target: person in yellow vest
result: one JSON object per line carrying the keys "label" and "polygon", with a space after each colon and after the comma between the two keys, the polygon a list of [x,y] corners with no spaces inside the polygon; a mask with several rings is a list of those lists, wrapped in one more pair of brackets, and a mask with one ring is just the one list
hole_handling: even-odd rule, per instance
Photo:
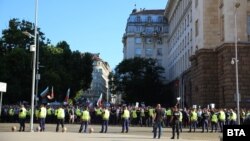
{"label": "person in yellow vest", "polygon": [[181,109],[179,109],[180,116],[179,119],[179,128],[180,132],[182,132],[182,128],[183,122],[182,124],[183,118],[183,112],[182,114],[183,110]]}
{"label": "person in yellow vest", "polygon": [[84,127],[84,131],[82,132],[86,133],[87,132],[87,128],[91,117],[90,118],[90,114],[87,107],[83,107],[83,110],[80,117],[81,119],[81,123],[79,131],[79,133],[81,133]]}
{"label": "person in yellow vest", "polygon": [[155,109],[153,107],[149,107],[149,126],[151,126],[152,128],[153,124],[154,112]]}
{"label": "person in yellow vest", "polygon": [[59,130],[59,124],[61,124],[62,130],[64,128],[64,124],[65,114],[65,109],[64,111],[63,106],[59,106],[58,110],[57,108],[56,118],[57,116],[57,121],[56,132],[60,131]]}
{"label": "person in yellow vest", "polygon": [[102,118],[102,108],[100,107],[96,107],[95,110],[95,122],[99,124],[101,124]]}
{"label": "person in yellow vest", "polygon": [[232,109],[230,109],[230,116],[229,117],[230,121],[230,125],[236,125],[237,117],[237,116],[234,110]]}
{"label": "person in yellow vest", "polygon": [[196,110],[196,108],[193,108],[190,113],[190,128],[189,133],[190,131],[191,133],[192,127],[194,132],[195,132],[197,125],[198,116]]}
{"label": "person in yellow vest", "polygon": [[172,114],[171,108],[167,108],[165,112],[166,116],[165,114],[165,126],[168,127],[170,126],[170,121]]}
{"label": "person in yellow vest", "polygon": [[43,104],[41,104],[38,115],[39,119],[40,131],[42,131],[40,132],[45,131],[45,122],[47,111],[47,110]]}
{"label": "person in yellow vest", "polygon": [[10,122],[14,122],[14,109],[11,105],[8,110],[8,114]]}
{"label": "person in yellow vest", "polygon": [[220,109],[218,115],[218,121],[220,128],[221,132],[223,132],[223,127],[225,124],[226,119],[226,115],[223,109]]}
{"label": "person in yellow vest", "polygon": [[110,114],[110,112],[107,107],[104,107],[102,113],[102,125],[100,133],[107,133],[109,120]]}
{"label": "person in yellow vest", "polygon": [[77,124],[81,119],[81,116],[82,112],[78,106],[75,108],[75,112],[74,112],[76,115],[76,120]]}
{"label": "person in yellow vest", "polygon": [[137,126],[137,112],[135,106],[131,111],[131,125],[135,126],[136,124]]}
{"label": "person in yellow vest", "polygon": [[211,113],[211,132],[213,132],[213,131],[217,132],[218,120],[218,116],[214,110],[212,110]]}
{"label": "person in yellow vest", "polygon": [[19,132],[24,131],[25,131],[25,123],[27,112],[26,107],[25,109],[24,105],[21,105],[19,111],[18,118],[19,116],[19,121],[20,125]]}
{"label": "person in yellow vest", "polygon": [[124,106],[122,114],[121,114],[123,122],[122,123],[122,131],[120,132],[124,133],[125,129],[127,134],[128,133],[129,127],[129,123],[130,113],[127,107],[128,106]]}

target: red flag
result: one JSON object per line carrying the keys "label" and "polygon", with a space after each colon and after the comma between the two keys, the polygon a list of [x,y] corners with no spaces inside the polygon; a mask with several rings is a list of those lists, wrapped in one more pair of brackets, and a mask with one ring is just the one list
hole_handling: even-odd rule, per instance
{"label": "red flag", "polygon": [[68,88],[67,93],[65,98],[64,103],[68,103],[68,101],[70,93],[70,88]]}
{"label": "red flag", "polygon": [[101,93],[99,98],[97,102],[97,106],[100,107],[102,106],[102,93]]}

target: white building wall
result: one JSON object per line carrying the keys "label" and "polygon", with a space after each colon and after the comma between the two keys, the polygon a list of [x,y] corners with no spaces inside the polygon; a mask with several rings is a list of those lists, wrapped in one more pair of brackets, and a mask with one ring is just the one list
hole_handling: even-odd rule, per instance
{"label": "white building wall", "polygon": [[188,58],[192,55],[193,51],[192,41],[192,28],[193,30],[192,24],[193,20],[192,19],[192,12],[191,7],[192,9],[192,4],[191,0],[187,0],[183,1],[175,0],[177,1],[169,1],[168,5],[167,6],[166,15],[169,21],[169,32],[170,30],[168,41],[168,48],[167,61],[168,67],[167,71],[168,81],[171,81],[175,79],[191,66],[191,64]]}

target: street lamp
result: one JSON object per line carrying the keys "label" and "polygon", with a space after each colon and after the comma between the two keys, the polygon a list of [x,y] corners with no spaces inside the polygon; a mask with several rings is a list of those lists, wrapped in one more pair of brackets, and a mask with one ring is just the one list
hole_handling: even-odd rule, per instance
{"label": "street lamp", "polygon": [[232,58],[231,64],[235,64],[236,81],[236,95],[237,111],[237,122],[239,126],[240,122],[240,110],[239,106],[240,108],[239,103],[239,89],[238,74],[238,61],[239,63],[238,57],[238,53],[237,44],[238,38],[237,31],[238,33],[237,28],[237,10],[240,6],[240,2],[237,0],[236,1],[234,7],[235,5],[235,16],[234,14],[235,18],[234,20],[235,24],[235,58]]}
{"label": "street lamp", "polygon": [[36,53],[37,37],[37,12],[38,4],[38,0],[35,0],[35,23],[34,38],[34,45],[31,45],[34,47],[31,47],[31,51],[35,52],[33,54],[33,64],[32,79],[32,85],[31,100],[31,109],[30,124],[30,131],[32,132],[34,131],[33,128],[34,111],[34,99],[35,85],[36,69]]}

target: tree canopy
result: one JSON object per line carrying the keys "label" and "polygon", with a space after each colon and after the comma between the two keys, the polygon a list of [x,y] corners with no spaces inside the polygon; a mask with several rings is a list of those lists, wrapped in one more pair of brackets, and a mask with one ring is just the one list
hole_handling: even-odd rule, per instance
{"label": "tree canopy", "polygon": [[140,58],[134,58],[132,59],[128,59],[124,60],[115,68],[115,72],[111,73],[110,78],[110,88],[112,93],[121,93],[126,103],[145,102],[143,103],[150,104],[155,104],[161,102],[164,95],[163,88],[164,87],[163,82],[164,78],[163,78],[162,74],[164,70],[161,66],[157,65],[157,63],[155,59]]}
{"label": "tree canopy", "polygon": [[[68,87],[71,91],[70,97],[74,97],[77,91],[81,90],[85,90],[89,88],[92,80],[93,62],[91,53],[82,53],[78,51],[71,51],[70,46],[66,41],[57,42],[56,46],[50,44],[50,40],[46,38],[44,33],[38,27],[38,33],[39,53],[37,58],[39,58],[38,64],[39,62],[38,72],[42,78],[38,82],[38,95],[48,86],[52,87],[53,85],[55,96],[54,100],[61,101],[65,98]],[[3,30],[0,39],[0,81],[7,83],[7,92],[4,96],[3,103],[16,103],[22,101],[30,101],[31,97],[32,63],[32,54],[29,50],[30,45],[34,44],[34,39],[27,36],[23,34],[24,30],[30,33],[34,33],[34,25],[30,22],[24,20],[20,21],[19,19],[10,19],[8,28]]]}

